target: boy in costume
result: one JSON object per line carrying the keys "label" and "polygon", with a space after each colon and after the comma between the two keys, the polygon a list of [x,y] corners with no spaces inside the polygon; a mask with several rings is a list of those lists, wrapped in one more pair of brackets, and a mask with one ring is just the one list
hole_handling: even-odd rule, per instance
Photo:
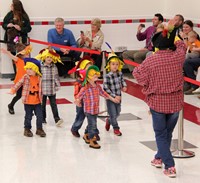
{"label": "boy in costume", "polygon": [[121,136],[122,134],[119,127],[117,120],[118,116],[120,115],[121,109],[121,90],[125,92],[127,90],[127,86],[125,81],[123,77],[123,75],[121,71],[124,64],[123,60],[119,58],[116,54],[112,52],[108,55],[107,66],[106,64],[106,69],[108,72],[105,77],[104,80],[103,85],[103,89],[110,95],[114,98],[115,98],[119,101],[120,101],[119,103],[116,103],[110,100],[106,100],[109,117],[107,118],[106,119],[106,123],[105,128],[108,132],[110,128],[110,125],[112,125],[114,130],[114,134],[118,136]]}
{"label": "boy in costume", "polygon": [[63,122],[63,121],[59,116],[58,110],[56,102],[56,90],[57,92],[60,88],[60,80],[59,78],[57,66],[55,64],[58,62],[62,63],[60,57],[60,55],[55,52],[56,51],[50,48],[48,48],[40,51],[39,55],[36,56],[36,58],[42,62],[41,66],[42,78],[42,90],[43,94],[42,103],[43,123],[46,124],[46,106],[47,96],[49,99],[51,108],[56,125],[56,126],[60,126]]}
{"label": "boy in costume", "polygon": [[80,106],[81,99],[82,100],[83,100],[84,107],[84,111],[88,121],[88,133],[84,135],[85,139],[84,138],[85,142],[89,144],[89,147],[93,148],[98,149],[101,147],[97,142],[96,136],[97,122],[97,118],[99,111],[99,102],[100,96],[105,97],[103,98],[109,99],[115,102],[119,102],[119,101],[112,97],[104,91],[101,87],[97,82],[99,75],[100,77],[100,72],[97,66],[91,66],[87,69],[86,76],[86,77],[83,83],[84,87],[82,88],[77,96],[75,101],[76,105]]}
{"label": "boy in costume", "polygon": [[11,88],[10,94],[14,94],[21,86],[23,86],[22,95],[22,101],[24,105],[25,112],[24,129],[24,136],[28,137],[32,137],[33,135],[32,131],[31,130],[32,127],[31,122],[33,114],[33,110],[36,117],[36,128],[37,126],[36,134],[40,136],[41,137],[45,137],[46,135],[42,127],[42,114],[41,103],[42,99],[41,84],[41,80],[40,63],[39,61],[33,58],[25,58],[24,61],[25,61],[25,65],[24,69],[26,70],[26,74]]}

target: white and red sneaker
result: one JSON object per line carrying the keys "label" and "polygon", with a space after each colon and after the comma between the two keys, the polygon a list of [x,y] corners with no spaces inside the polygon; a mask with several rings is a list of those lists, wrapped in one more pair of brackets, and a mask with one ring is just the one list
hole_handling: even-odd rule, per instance
{"label": "white and red sneaker", "polygon": [[121,136],[122,134],[119,129],[114,129],[114,134],[118,136]]}
{"label": "white and red sneaker", "polygon": [[171,167],[169,168],[164,170],[164,174],[171,178],[175,178],[176,176],[176,171],[175,167]]}
{"label": "white and red sneaker", "polygon": [[154,159],[151,161],[151,165],[156,167],[157,168],[162,168],[162,160],[160,159]]}

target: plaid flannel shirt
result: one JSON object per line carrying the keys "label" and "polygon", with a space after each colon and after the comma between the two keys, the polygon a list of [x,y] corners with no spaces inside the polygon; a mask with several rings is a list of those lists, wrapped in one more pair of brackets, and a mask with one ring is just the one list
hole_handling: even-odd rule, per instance
{"label": "plaid flannel shirt", "polygon": [[[16,92],[23,84],[22,97],[22,102],[25,104],[31,104],[29,103],[28,102],[28,97],[30,93],[30,87],[31,89],[30,82],[30,76],[27,74],[26,74],[12,87],[12,91],[13,90]],[[41,78],[42,77],[38,76],[39,84],[39,97],[40,103],[42,102],[42,98],[41,83]]]}
{"label": "plaid flannel shirt", "polygon": [[42,89],[43,95],[51,96],[56,94],[56,92],[60,87],[60,82],[58,72],[58,70],[55,64],[53,63],[49,65],[46,65],[45,63],[41,65],[42,79]]}
{"label": "plaid flannel shirt", "polygon": [[97,86],[92,86],[92,85],[88,83],[87,85],[82,88],[81,89],[79,93],[76,98],[82,100],[83,98],[84,108],[84,112],[94,115],[98,114],[99,112],[99,100],[100,100],[99,96],[101,96],[107,99],[109,98],[109,96],[101,87],[97,82],[96,85]]}
{"label": "plaid flannel shirt", "polygon": [[186,49],[185,45],[182,41],[178,41],[174,44],[176,44],[176,51],[168,50],[159,50],[154,54],[146,58],[144,62],[134,69],[133,74],[137,80],[139,84],[143,86],[143,92],[146,96],[145,102],[146,101],[150,108],[158,112],[165,113],[173,113],[181,110],[183,106],[183,64],[185,60],[185,53]]}
{"label": "plaid flannel shirt", "polygon": [[118,72],[114,73],[112,72],[110,72],[105,76],[103,84],[103,88],[107,93],[113,97],[117,96],[121,96],[121,90],[122,88],[127,86],[125,80],[124,80],[122,72]]}

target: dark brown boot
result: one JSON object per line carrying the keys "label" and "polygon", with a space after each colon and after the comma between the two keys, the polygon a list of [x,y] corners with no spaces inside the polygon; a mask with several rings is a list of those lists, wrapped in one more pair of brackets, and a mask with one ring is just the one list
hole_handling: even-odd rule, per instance
{"label": "dark brown boot", "polygon": [[84,134],[83,138],[86,144],[89,144],[90,142],[88,135],[89,134]]}
{"label": "dark brown boot", "polygon": [[101,147],[97,142],[96,137],[92,137],[94,138],[90,139],[90,143],[89,147],[96,149],[100,149]]}
{"label": "dark brown boot", "polygon": [[29,137],[33,137],[33,134],[30,129],[25,128],[24,131],[24,136]]}
{"label": "dark brown boot", "polygon": [[41,137],[46,137],[46,134],[43,129],[37,129],[36,134],[40,136]]}

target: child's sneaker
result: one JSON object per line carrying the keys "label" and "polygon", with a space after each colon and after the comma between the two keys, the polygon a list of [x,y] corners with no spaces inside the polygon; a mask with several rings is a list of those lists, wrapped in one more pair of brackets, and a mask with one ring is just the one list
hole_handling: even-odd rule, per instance
{"label": "child's sneaker", "polygon": [[176,176],[176,171],[175,167],[171,167],[169,168],[164,170],[164,174],[171,178],[175,178]]}
{"label": "child's sneaker", "polygon": [[60,127],[63,122],[62,118],[61,120],[60,118],[57,122],[56,120],[56,126],[59,127]]}
{"label": "child's sneaker", "polygon": [[46,135],[46,134],[42,128],[41,129],[37,129],[36,131],[37,132],[35,133],[41,137],[45,137]]}
{"label": "child's sneaker", "polygon": [[114,134],[118,136],[121,136],[122,134],[119,129],[114,129]]}
{"label": "child's sneaker", "polygon": [[83,138],[86,144],[89,144],[90,142],[88,135],[89,134],[84,134]]}
{"label": "child's sneaker", "polygon": [[33,134],[30,129],[26,128],[24,130],[24,136],[29,137],[33,137]]}
{"label": "child's sneaker", "polygon": [[110,126],[109,121],[107,117],[106,119],[106,123],[105,128],[108,132],[110,128]]}
{"label": "child's sneaker", "polygon": [[160,159],[154,159],[151,161],[151,165],[156,167],[157,168],[162,168],[162,160]]}

